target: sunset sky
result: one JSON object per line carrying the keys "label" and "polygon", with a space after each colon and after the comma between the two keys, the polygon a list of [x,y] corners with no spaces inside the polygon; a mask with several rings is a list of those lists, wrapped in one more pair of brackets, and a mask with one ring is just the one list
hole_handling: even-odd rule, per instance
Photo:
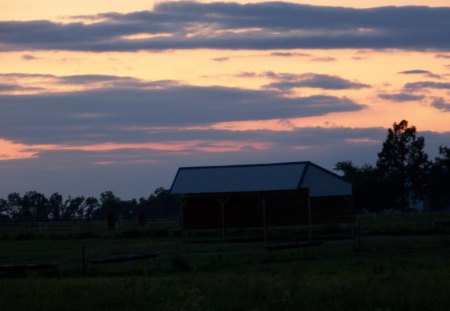
{"label": "sunset sky", "polygon": [[351,0],[337,1],[316,0],[287,2],[235,1],[216,2],[210,1],[187,2],[136,0],[86,0],[70,1],[0,0],[0,198],[10,193],[34,190],[47,194],[59,192],[65,195],[97,195],[109,189],[122,198],[147,197],[157,186],[169,187],[178,167],[185,166],[259,163],[309,160],[332,170],[337,161],[350,160],[357,164],[374,163],[389,126],[405,118],[426,138],[426,149],[431,158],[436,157],[439,145],[450,146],[450,0],[418,1]]}

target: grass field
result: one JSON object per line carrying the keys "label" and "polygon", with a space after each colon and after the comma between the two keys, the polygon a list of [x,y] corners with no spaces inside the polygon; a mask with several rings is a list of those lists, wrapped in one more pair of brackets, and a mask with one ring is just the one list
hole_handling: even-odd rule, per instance
{"label": "grass field", "polygon": [[[371,310],[448,310],[450,306],[450,236],[445,232],[417,235],[424,227],[418,227],[417,218],[407,219],[403,228],[413,228],[397,234],[387,229],[402,220],[397,215],[381,218],[378,228],[374,219],[362,219],[367,232],[371,225],[376,235],[364,235],[358,249],[353,239],[329,240],[319,247],[266,251],[260,241],[233,243],[179,243],[175,226],[159,224],[155,227],[129,228],[117,232],[95,231],[80,237],[74,227],[69,231],[39,232],[18,237],[12,228],[4,233],[7,238],[0,240],[0,266],[10,263],[55,262],[60,264],[58,271],[46,271],[28,272],[18,276],[5,274],[0,275],[0,310]],[[161,254],[154,259],[92,267],[83,270],[82,261],[83,247],[88,258],[152,251],[157,251]],[[324,227],[324,236],[333,230]],[[90,232],[83,228],[80,232]]]}

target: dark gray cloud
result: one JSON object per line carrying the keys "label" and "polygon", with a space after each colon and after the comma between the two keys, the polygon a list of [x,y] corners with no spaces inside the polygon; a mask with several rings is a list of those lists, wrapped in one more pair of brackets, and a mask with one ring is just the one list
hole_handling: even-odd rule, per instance
{"label": "dark gray cloud", "polygon": [[354,89],[358,89],[370,87],[369,85],[344,79],[338,76],[311,73],[299,74],[298,75],[294,74],[278,73],[268,72],[263,75],[276,81],[265,86],[270,89],[274,89],[282,91],[287,91],[296,88],[305,88],[303,87],[335,90]]}
{"label": "dark gray cloud", "polygon": [[416,69],[414,70],[408,70],[399,72],[400,74],[409,75],[423,75],[428,77],[440,79],[441,77],[442,76],[433,73],[427,70],[420,70]]}
{"label": "dark gray cloud", "polygon": [[47,74],[37,74],[19,73],[0,73],[0,78],[5,79],[12,79],[31,78],[53,78],[57,77],[55,75]]}
{"label": "dark gray cloud", "polygon": [[450,103],[445,101],[443,98],[435,98],[432,102],[431,106],[432,105],[435,108],[444,112],[449,112],[450,110]]}
{"label": "dark gray cloud", "polygon": [[446,82],[442,82],[424,81],[420,81],[416,82],[413,82],[405,84],[404,89],[414,91],[416,91],[424,89],[450,89],[450,83]]}
{"label": "dark gray cloud", "polygon": [[144,88],[142,89],[151,88],[162,88],[172,86],[176,86],[180,85],[180,82],[173,80],[147,81],[132,77],[123,76],[101,75],[70,75],[66,76],[54,77],[56,82],[64,84],[73,85],[82,85],[86,86],[100,84],[104,88],[116,88],[123,89],[128,88],[135,89]]}
{"label": "dark gray cloud", "polygon": [[408,70],[399,72],[401,74],[411,75],[412,74],[429,74],[432,72],[425,70]]}
{"label": "dark gray cloud", "polygon": [[[450,50],[450,8],[408,7],[387,7],[364,9],[316,6],[279,2],[248,4],[226,3],[164,2],[155,6],[153,11],[144,11],[125,14],[111,13],[88,17],[92,23],[74,23],[64,24],[47,21],[4,21],[0,23],[0,41],[2,50],[62,50],[88,51],[121,51],[207,48],[218,49],[256,49],[333,48],[378,48],[423,49]],[[153,36],[146,39],[130,40],[127,36],[144,33]]]}
{"label": "dark gray cloud", "polygon": [[264,76],[264,74],[260,74],[253,72],[242,72],[238,74],[235,76],[242,78],[252,78]]}
{"label": "dark gray cloud", "polygon": [[311,54],[306,53],[302,53],[284,52],[273,52],[269,55],[271,56],[282,57],[304,57],[311,56]]}
{"label": "dark gray cloud", "polygon": [[216,57],[218,58],[213,58],[213,60],[219,62],[223,62],[227,61],[231,59],[231,57]]}
{"label": "dark gray cloud", "polygon": [[[0,180],[1,196],[17,191],[22,193],[32,189],[48,194],[57,191],[66,195],[99,195],[102,191],[111,190],[123,198],[146,196],[155,188],[161,186],[169,187],[178,166],[232,164],[311,160],[330,169],[339,161],[350,160],[357,164],[375,161],[386,133],[383,128],[352,129],[348,128],[299,128],[288,131],[255,130],[251,131],[231,131],[208,129],[188,129],[184,125],[198,125],[210,122],[283,118],[324,114],[328,112],[357,110],[364,108],[348,99],[328,96],[316,96],[301,98],[284,98],[277,92],[214,87],[198,87],[181,85],[174,81],[159,81],[151,82],[112,76],[97,75],[87,76],[68,76],[4,74],[2,78],[51,78],[58,82],[78,85],[84,81],[91,83],[114,83],[125,80],[131,88],[114,90],[110,88],[90,91],[55,94],[0,96],[0,126],[1,138],[11,140],[17,143],[72,146],[108,143],[138,144],[134,147],[102,151],[75,149],[65,149],[37,150],[35,158],[23,160],[0,161],[0,169],[4,175],[15,177]],[[188,143],[181,151],[141,148],[139,144],[170,144],[174,142]],[[428,148],[442,144],[450,139],[450,133],[437,134],[431,133],[426,135]],[[264,144],[265,148],[259,149],[253,143]],[[274,78],[280,77],[273,73],[263,73]],[[231,146],[230,150],[220,150],[221,146]],[[189,146],[189,141],[198,141],[195,146]],[[219,152],[212,152],[217,147]],[[233,150],[236,145],[242,146]]]}
{"label": "dark gray cloud", "polygon": [[413,74],[426,74],[430,73],[429,71],[425,70],[408,70],[399,72],[400,74],[404,74],[408,75]]}
{"label": "dark gray cloud", "polygon": [[311,56],[311,54],[295,52],[271,52],[273,53],[263,54],[244,55],[234,56],[229,56],[213,58],[212,60],[219,62],[229,61],[230,60],[238,58],[244,58],[265,57],[306,57]]}
{"label": "dark gray cloud", "polygon": [[425,97],[426,96],[419,95],[415,95],[407,93],[393,93],[389,94],[387,93],[383,93],[378,95],[378,97],[383,99],[392,101],[397,102],[398,102],[419,101],[424,99]]}
{"label": "dark gray cloud", "polygon": [[22,86],[17,84],[1,83],[0,84],[0,93],[5,92],[25,91],[37,91],[42,90],[42,88],[36,87],[30,87]]}
{"label": "dark gray cloud", "polygon": [[315,57],[317,58],[312,58],[311,61],[318,62],[333,62],[337,60],[336,58],[332,57]]}
{"label": "dark gray cloud", "polygon": [[7,92],[20,90],[22,89],[19,85],[13,84],[0,84],[0,92],[4,92],[7,91]]}
{"label": "dark gray cloud", "polygon": [[[97,195],[106,190],[113,190],[117,196],[125,198],[148,196],[153,189],[160,186],[169,187],[178,167],[183,166],[241,164],[310,160],[331,170],[338,161],[351,160],[357,165],[368,163],[375,163],[377,154],[381,149],[382,141],[386,138],[387,132],[385,128],[331,128],[315,127],[276,132],[266,131],[242,131],[237,132],[210,130],[164,130],[150,134],[141,141],[157,141],[164,142],[190,140],[194,139],[209,140],[211,144],[223,141],[252,142],[265,142],[272,145],[263,151],[246,147],[238,152],[220,152],[214,153],[197,150],[185,150],[181,152],[168,152],[138,149],[126,150],[115,150],[107,152],[95,152],[75,150],[49,151],[40,153],[35,159],[12,161],[0,161],[0,168],[3,174],[12,178],[0,178],[1,198],[14,191],[22,192],[33,189],[47,194],[57,191],[66,195]],[[426,138],[426,150],[432,159],[437,154],[438,146],[450,141],[450,133],[421,132],[419,127],[419,134]],[[103,163],[111,165],[97,165]]]}
{"label": "dark gray cloud", "polygon": [[12,83],[4,84],[4,88],[0,87],[0,91],[11,90],[42,90],[42,88],[28,87],[22,86],[20,81],[25,78],[40,79],[48,79],[52,80],[52,83],[70,85],[75,86],[94,87],[98,88],[99,86],[104,89],[114,88],[125,89],[129,88],[132,89],[148,89],[172,87],[181,85],[180,81],[170,80],[147,81],[140,79],[127,76],[102,75],[98,74],[58,76],[49,74],[36,74],[14,73],[0,73],[0,79],[8,81],[17,81],[16,84]]}
{"label": "dark gray cloud", "polygon": [[[312,160],[331,169],[337,161],[350,159],[357,163],[372,161],[378,147],[379,143],[355,144],[348,140],[364,137],[376,141],[384,135],[385,129],[313,128],[305,128],[292,131],[273,132],[266,130],[251,131],[189,130],[166,129],[152,132],[138,138],[140,142],[162,142],[200,140],[212,145],[227,141],[244,143],[261,142],[271,144],[267,149],[257,150],[250,147],[244,148],[237,152],[209,152],[186,149],[181,152],[136,149],[101,152],[73,150],[41,151],[35,159],[12,161],[0,161],[0,168],[5,175],[15,177],[0,180],[1,196],[16,191],[22,192],[31,189],[50,194],[56,191],[64,194],[81,195],[97,195],[106,190],[113,190],[117,195],[127,198],[131,197],[148,196],[153,189],[160,186],[169,187],[178,166],[257,163],[308,160]],[[110,163],[110,165],[98,165],[98,163]]]}
{"label": "dark gray cloud", "polygon": [[88,84],[100,82],[123,82],[123,81],[131,83],[135,85],[141,81],[137,78],[127,77],[123,77],[108,75],[71,75],[69,76],[64,76],[58,77],[59,83],[74,84]]}
{"label": "dark gray cloud", "polygon": [[56,143],[83,140],[95,142],[121,138],[125,141],[132,139],[132,135],[122,129],[133,127],[145,127],[206,124],[218,122],[289,118],[321,115],[332,112],[361,110],[365,107],[347,98],[321,95],[295,98],[287,98],[274,91],[262,91],[220,87],[166,86],[152,88],[118,89],[103,89],[80,92],[34,95],[0,95],[0,131],[3,137],[16,140],[28,140],[41,143]]}
{"label": "dark gray cloud", "polygon": [[23,54],[21,58],[25,60],[33,60],[38,59],[34,56],[29,54]]}
{"label": "dark gray cloud", "polygon": [[450,54],[438,54],[434,56],[437,58],[450,59]]}

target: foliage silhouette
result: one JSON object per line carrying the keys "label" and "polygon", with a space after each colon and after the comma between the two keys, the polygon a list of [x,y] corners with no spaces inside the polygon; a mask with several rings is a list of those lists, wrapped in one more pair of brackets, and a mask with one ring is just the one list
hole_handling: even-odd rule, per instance
{"label": "foliage silhouette", "polygon": [[23,197],[18,193],[12,193],[8,195],[7,199],[0,199],[0,221],[53,221],[83,219],[105,219],[108,214],[114,215],[115,219],[138,219],[142,217],[149,219],[168,218],[177,216],[179,209],[179,202],[177,198],[170,195],[167,189],[160,187],[155,190],[148,198],[144,198],[128,200],[122,200],[111,191],[106,191],[100,194],[100,199],[93,197],[86,198],[82,196],[74,197],[69,196],[65,201],[61,194],[57,193],[53,193],[48,199],[42,194],[35,191],[27,191]]}
{"label": "foliage silhouette", "polygon": [[[439,155],[431,162],[424,150],[425,144],[425,138],[417,135],[416,126],[409,126],[407,120],[403,120],[388,129],[387,136],[378,155],[376,165],[366,164],[360,167],[356,166],[349,160],[337,162],[334,170],[341,172],[344,178],[353,183],[355,212],[367,211],[378,212],[388,209],[406,210],[417,200],[427,201],[430,208],[434,210],[450,209],[450,152],[450,148],[446,146],[440,146]],[[146,198],[142,197],[138,199],[122,200],[111,191],[106,191],[100,194],[100,198],[90,197],[68,197],[65,201],[61,194],[53,192],[48,199],[42,194],[35,191],[28,191],[22,196],[16,192],[9,194],[6,199],[0,199],[0,221],[51,221],[81,219],[105,219],[108,214],[114,215],[115,219],[157,219],[178,216],[180,203],[178,198],[171,195],[167,189],[159,187]]]}
{"label": "foliage silhouette", "polygon": [[378,155],[376,166],[366,164],[361,167],[354,166],[351,161],[341,161],[336,164],[335,169],[343,174],[343,176],[353,184],[355,209],[359,212],[363,211],[378,212],[388,209],[394,209],[405,210],[411,207],[416,201],[421,200],[428,203],[430,209],[437,209],[450,208],[450,196],[446,189],[450,189],[450,148],[440,146],[440,156],[433,161],[429,160],[424,150],[425,144],[425,138],[417,135],[416,126],[408,126],[408,121],[404,120],[393,124],[392,128],[389,128],[387,136]]}

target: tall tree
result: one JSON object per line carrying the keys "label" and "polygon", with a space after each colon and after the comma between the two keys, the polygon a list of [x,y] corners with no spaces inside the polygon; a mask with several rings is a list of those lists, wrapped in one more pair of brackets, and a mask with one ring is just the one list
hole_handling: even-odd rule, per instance
{"label": "tall tree", "polygon": [[408,126],[408,121],[403,120],[399,123],[394,123],[392,128],[388,129],[388,134],[381,151],[378,155],[377,168],[380,174],[382,184],[384,188],[382,193],[386,196],[385,199],[393,203],[389,208],[397,208],[404,209],[408,207],[411,199],[416,200],[424,197],[426,192],[426,184],[430,163],[427,155],[424,151],[425,141],[422,136],[417,137],[415,126]]}
{"label": "tall tree", "polygon": [[47,198],[42,194],[38,192],[34,191],[29,191],[25,193],[22,199],[21,208],[22,206],[22,215],[24,219],[31,220],[37,220],[39,221],[48,220],[49,211]]}
{"label": "tall tree", "polygon": [[7,205],[8,209],[14,220],[23,220],[22,209],[21,204],[22,206],[22,199],[19,193],[15,192],[8,194],[7,199]]}
{"label": "tall tree", "polygon": [[366,164],[361,167],[356,166],[350,161],[342,161],[337,163],[334,169],[342,173],[343,174],[343,178],[353,184],[353,199],[355,211],[360,212],[364,211],[375,212],[380,212],[382,209],[383,203],[379,194],[381,190],[379,181],[378,170],[370,164]]}
{"label": "tall tree", "polygon": [[445,146],[440,146],[439,151],[439,156],[435,158],[432,167],[430,179],[430,197],[433,210],[434,209],[450,209],[450,194],[449,190],[450,188],[450,148]]}
{"label": "tall tree", "polygon": [[62,194],[57,193],[53,193],[49,198],[49,207],[51,216],[53,220],[59,220],[61,219],[61,215],[63,212],[63,207],[64,207]]}
{"label": "tall tree", "polygon": [[120,211],[120,202],[121,202],[120,198],[115,195],[112,191],[105,191],[100,194],[101,210],[102,218],[106,215],[114,215],[116,218]]}
{"label": "tall tree", "polygon": [[97,210],[100,209],[100,205],[97,199],[97,198],[91,196],[86,198],[83,204],[83,210],[84,216],[83,216],[85,219],[89,219],[93,218]]}
{"label": "tall tree", "polygon": [[8,203],[6,200],[2,199],[0,199],[0,221],[6,221],[10,220],[8,207]]}
{"label": "tall tree", "polygon": [[81,207],[84,201],[85,200],[83,196],[73,198],[69,196],[69,198],[65,201],[64,205],[64,209],[62,215],[62,219],[65,220],[69,220],[77,218],[81,218],[80,213],[82,216],[82,207]]}

